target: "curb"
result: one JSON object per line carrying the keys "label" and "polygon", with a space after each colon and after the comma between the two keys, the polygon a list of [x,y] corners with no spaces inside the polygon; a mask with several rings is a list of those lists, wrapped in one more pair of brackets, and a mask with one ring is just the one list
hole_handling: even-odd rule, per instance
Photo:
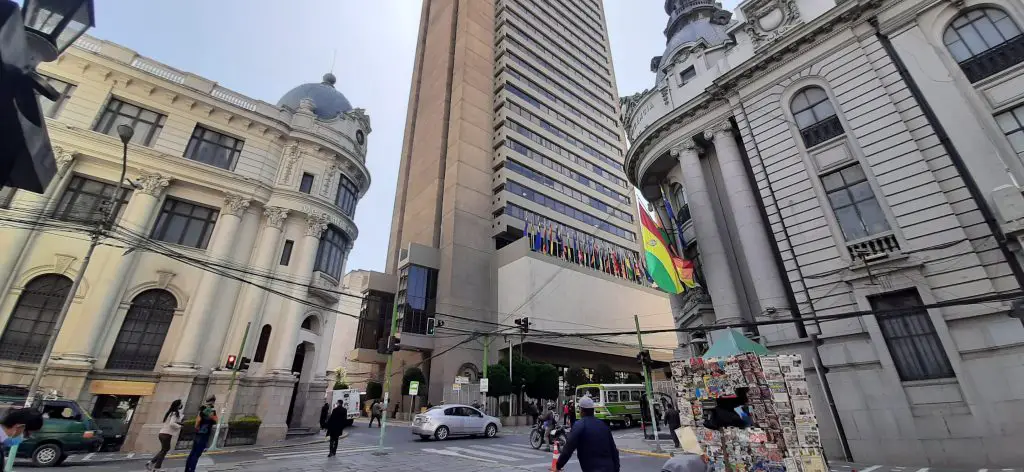
{"label": "curb", "polygon": [[[269,450],[314,444],[318,444],[324,442],[322,439],[314,440],[289,444],[271,445],[233,449],[220,449],[212,451],[204,451],[203,455],[217,455],[237,452],[254,451]],[[170,459],[187,457],[190,453],[182,452],[181,453],[167,454],[166,458]],[[349,431],[344,431],[339,439],[346,439],[349,435]],[[319,434],[315,435],[320,438]]]}
{"label": "curb", "polygon": [[631,454],[651,457],[655,457],[668,459],[672,457],[670,454],[664,453],[655,453],[655,452],[623,448],[618,448],[618,451]]}

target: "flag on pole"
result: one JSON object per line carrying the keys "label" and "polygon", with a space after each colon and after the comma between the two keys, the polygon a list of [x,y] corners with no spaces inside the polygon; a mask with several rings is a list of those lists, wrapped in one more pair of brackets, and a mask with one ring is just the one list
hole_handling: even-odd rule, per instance
{"label": "flag on pole", "polygon": [[684,290],[677,268],[663,235],[663,231],[638,201],[639,214],[641,221],[642,233],[645,251],[645,258],[655,284],[659,289],[668,293],[677,294]]}

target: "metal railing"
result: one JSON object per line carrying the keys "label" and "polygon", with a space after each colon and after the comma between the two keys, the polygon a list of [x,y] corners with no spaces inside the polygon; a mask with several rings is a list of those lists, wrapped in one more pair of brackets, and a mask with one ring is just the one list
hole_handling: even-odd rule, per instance
{"label": "metal railing", "polygon": [[887,254],[901,251],[900,250],[899,242],[892,232],[885,232],[874,236],[868,239],[863,239],[847,244],[848,251],[854,260],[860,260],[881,254]]}
{"label": "metal railing", "polygon": [[1019,35],[1014,38],[960,63],[961,68],[969,80],[973,83],[984,79],[998,73],[1024,61],[1024,35]]}

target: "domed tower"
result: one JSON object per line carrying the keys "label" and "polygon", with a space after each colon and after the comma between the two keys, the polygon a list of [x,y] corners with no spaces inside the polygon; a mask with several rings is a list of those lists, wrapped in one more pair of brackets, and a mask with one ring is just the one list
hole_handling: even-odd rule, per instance
{"label": "domed tower", "polygon": [[665,0],[665,11],[670,16],[664,32],[667,42],[664,54],[651,59],[651,71],[657,74],[656,83],[660,84],[673,64],[695,49],[707,49],[733,41],[728,31],[732,17],[732,13],[723,9],[721,3],[711,0]]}
{"label": "domed tower", "polygon": [[331,73],[326,73],[320,83],[308,83],[297,86],[284,94],[277,104],[292,111],[299,110],[302,99],[309,99],[314,103],[313,112],[320,120],[330,120],[353,109],[347,98],[335,88],[337,78]]}

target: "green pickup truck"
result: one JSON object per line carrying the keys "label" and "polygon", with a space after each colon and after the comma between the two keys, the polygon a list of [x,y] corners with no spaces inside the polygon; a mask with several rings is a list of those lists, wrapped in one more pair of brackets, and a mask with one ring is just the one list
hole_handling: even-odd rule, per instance
{"label": "green pickup truck", "polygon": [[[16,454],[20,458],[31,458],[34,465],[44,467],[56,466],[62,464],[70,454],[94,452],[100,449],[103,442],[102,435],[93,419],[74,400],[46,397],[41,404],[44,417],[44,424],[41,430],[33,433],[21,443]],[[0,419],[6,414],[8,410],[21,407],[24,401],[24,396],[3,395],[3,391],[0,395]]]}

